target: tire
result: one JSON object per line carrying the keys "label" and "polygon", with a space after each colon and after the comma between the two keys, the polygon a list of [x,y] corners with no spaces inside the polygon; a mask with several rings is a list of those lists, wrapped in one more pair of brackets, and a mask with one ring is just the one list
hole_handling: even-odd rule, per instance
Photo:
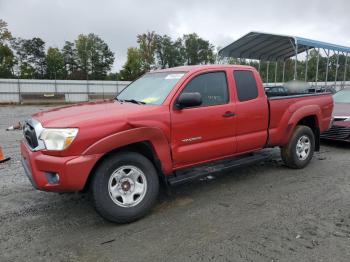
{"label": "tire", "polygon": [[154,205],[157,199],[159,188],[159,180],[157,172],[151,161],[139,153],[133,152],[121,152],[112,155],[105,159],[96,169],[92,183],[92,194],[97,212],[104,218],[112,222],[121,223],[127,223],[135,221],[145,216],[151,209]]}
{"label": "tire", "polygon": [[[308,165],[311,160],[312,159],[315,147],[315,136],[311,128],[307,126],[300,125],[296,127],[296,128],[288,144],[281,148],[281,155],[282,159],[286,166],[295,169],[299,169],[303,168]],[[309,141],[309,150],[307,150],[308,146],[307,145]],[[302,147],[303,144],[306,147]]]}

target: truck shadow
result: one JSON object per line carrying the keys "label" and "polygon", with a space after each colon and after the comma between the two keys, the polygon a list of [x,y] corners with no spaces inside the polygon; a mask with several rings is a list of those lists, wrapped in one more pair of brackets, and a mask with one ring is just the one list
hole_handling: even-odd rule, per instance
{"label": "truck shadow", "polygon": [[339,148],[346,149],[350,149],[350,142],[343,141],[329,140],[323,140],[322,138],[321,143],[321,145],[325,145],[326,146]]}
{"label": "truck shadow", "polygon": [[[270,159],[264,161],[260,163],[245,167],[228,170],[211,174],[205,177],[174,187],[169,190],[162,186],[159,194],[157,203],[150,215],[151,219],[156,219],[160,216],[167,216],[174,212],[176,212],[183,207],[192,208],[194,202],[201,202],[223,190],[227,192],[233,192],[239,199],[242,192],[240,188],[244,188],[264,186],[271,182],[270,176],[275,176],[285,172],[285,168],[279,156],[279,150],[274,150]],[[67,217],[71,218],[69,222],[69,226],[86,225],[116,225],[101,218],[95,211],[92,196],[87,193],[79,193],[77,194],[63,194],[57,200],[57,196],[48,195],[52,202],[48,207],[38,209],[46,212],[45,217],[62,217],[57,220],[62,222],[55,222],[55,227],[59,228],[67,223]],[[219,204],[224,204],[222,200]]]}
{"label": "truck shadow", "polygon": [[[178,186],[172,187],[168,190],[162,189],[159,195],[158,203],[155,209],[156,212],[163,211],[168,208],[179,207],[191,204],[196,198],[204,198],[208,195],[214,194],[223,189],[233,191],[241,186],[247,187],[251,184],[260,184],[264,186],[261,181],[268,176],[275,176],[270,172],[274,170],[276,174],[283,172],[286,168],[279,157],[274,156],[272,158],[260,163],[245,167],[232,169],[220,172],[213,173],[204,177]],[[239,192],[237,189],[237,196],[239,199]]]}

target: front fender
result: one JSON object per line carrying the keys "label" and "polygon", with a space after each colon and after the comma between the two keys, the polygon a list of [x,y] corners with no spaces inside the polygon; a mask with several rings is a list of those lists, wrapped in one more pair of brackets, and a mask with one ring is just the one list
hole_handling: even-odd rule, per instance
{"label": "front fender", "polygon": [[108,152],[134,143],[148,141],[152,144],[156,154],[161,163],[161,167],[164,174],[168,174],[172,172],[172,162],[170,149],[169,142],[164,134],[161,129],[154,127],[140,127],[120,132],[106,137],[96,142],[89,147],[84,151],[82,155],[89,155],[98,154],[103,155]]}

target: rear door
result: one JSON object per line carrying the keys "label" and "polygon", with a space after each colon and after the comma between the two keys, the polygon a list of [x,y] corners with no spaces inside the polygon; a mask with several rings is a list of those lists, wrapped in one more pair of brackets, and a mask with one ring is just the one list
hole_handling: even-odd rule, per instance
{"label": "rear door", "polygon": [[252,151],[263,148],[267,141],[269,112],[267,99],[260,77],[257,72],[249,69],[238,69],[233,71],[234,83],[234,91],[235,89],[237,99],[236,104],[236,118],[237,124],[236,129],[237,153]]}
{"label": "rear door", "polygon": [[232,101],[228,86],[227,71],[209,71],[211,72],[198,73],[184,83],[184,88],[178,93],[177,97],[183,92],[200,92],[203,102],[199,107],[186,108],[179,110],[171,106],[171,118],[172,132],[171,141],[174,164],[175,168],[198,163],[234,154],[235,150],[235,142],[234,138],[235,120],[234,114],[235,110],[235,105]]}

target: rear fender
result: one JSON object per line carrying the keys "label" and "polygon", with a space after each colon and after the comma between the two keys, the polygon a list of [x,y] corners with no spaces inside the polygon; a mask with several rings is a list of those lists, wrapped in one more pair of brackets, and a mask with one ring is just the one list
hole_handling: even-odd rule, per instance
{"label": "rear fender", "polygon": [[110,151],[132,144],[139,142],[149,141],[152,145],[156,154],[156,156],[160,161],[162,170],[164,174],[170,174],[172,171],[172,162],[170,150],[169,143],[166,137],[162,131],[158,128],[154,127],[140,127],[134,129],[123,131],[106,137],[96,142],[85,150],[82,155],[87,155],[100,154],[101,156]]}
{"label": "rear fender", "polygon": [[315,105],[300,106],[298,109],[296,104],[286,110],[284,114],[281,118],[278,128],[270,130],[269,146],[282,146],[286,145],[289,141],[295,129],[297,124],[304,118],[310,116],[316,116],[316,124],[319,125],[319,120],[321,116],[321,110],[319,106]]}
{"label": "rear fender", "polygon": [[[321,119],[321,110],[319,106],[315,105],[311,105],[307,106],[303,106],[295,111],[294,112],[290,118],[286,128],[286,134],[281,142],[283,143],[281,144],[287,144],[291,137],[298,123],[304,118],[311,116],[316,116],[316,125],[318,128],[319,124],[319,119]],[[317,135],[316,133],[315,136]]]}

